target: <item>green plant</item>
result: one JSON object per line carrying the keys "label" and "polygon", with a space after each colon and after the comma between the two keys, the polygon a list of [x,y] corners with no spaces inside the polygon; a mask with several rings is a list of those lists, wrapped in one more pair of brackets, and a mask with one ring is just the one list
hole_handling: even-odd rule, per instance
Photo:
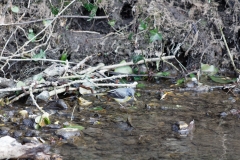
{"label": "green plant", "polygon": [[36,54],[31,58],[35,59],[39,59],[46,58],[46,56],[45,52],[41,49],[40,48],[40,53]]}
{"label": "green plant", "polygon": [[28,38],[28,40],[31,40],[31,42],[35,42],[36,40],[37,39],[33,37],[35,37],[35,32],[34,34],[33,29],[29,29]]}
{"label": "green plant", "polygon": [[150,42],[153,42],[159,40],[159,41],[162,40],[162,34],[160,33],[159,32],[157,29],[152,29],[154,30],[150,30]]}
{"label": "green plant", "polygon": [[109,20],[108,23],[112,28],[115,24],[117,22],[114,20]]}
{"label": "green plant", "polygon": [[158,31],[159,30],[155,28],[155,29],[150,30],[147,28],[150,28],[147,22],[142,20],[139,25],[138,28],[140,31],[149,31],[149,35],[145,34],[144,36],[147,38],[149,37],[151,43],[156,41],[159,40],[159,41],[162,40],[162,34]]}
{"label": "green plant", "polygon": [[90,16],[89,14],[90,19],[87,20],[90,21],[92,20],[95,15],[96,17],[96,14],[98,7],[96,4],[90,3],[84,3],[83,7],[88,11],[90,12]]}
{"label": "green plant", "polygon": [[65,51],[61,56],[60,60],[65,61],[67,60],[67,57],[68,55]]}
{"label": "green plant", "polygon": [[147,23],[143,21],[141,21],[138,28],[140,29],[138,30],[142,30],[140,31],[145,30],[147,29]]}
{"label": "green plant", "polygon": [[144,56],[142,55],[137,55],[133,56],[132,60],[133,58],[133,63],[135,64],[140,61],[143,60],[144,60]]}
{"label": "green plant", "polygon": [[17,13],[19,12],[19,8],[16,6],[12,6],[11,9],[12,12]]}
{"label": "green plant", "polygon": [[57,7],[53,6],[51,6],[51,11],[53,15],[57,15],[59,13],[59,9]]}

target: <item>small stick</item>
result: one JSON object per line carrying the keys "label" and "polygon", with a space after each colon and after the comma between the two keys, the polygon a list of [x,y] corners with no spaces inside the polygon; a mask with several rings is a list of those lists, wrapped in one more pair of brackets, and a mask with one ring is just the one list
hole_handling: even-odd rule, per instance
{"label": "small stick", "polygon": [[41,109],[34,98],[33,91],[33,89],[32,89],[36,84],[37,83],[32,83],[29,88],[29,92],[30,96],[31,97],[33,102],[38,109],[39,109],[44,115],[45,111]]}
{"label": "small stick", "polygon": [[87,61],[91,58],[92,58],[92,56],[88,56],[81,61],[75,66],[72,68],[72,71],[75,71],[80,67]]}
{"label": "small stick", "polygon": [[[9,59],[9,57],[2,57],[0,58],[1,60],[16,61],[44,61],[55,62],[64,63],[66,62],[61,60],[47,59],[43,59],[39,58],[33,59]],[[77,64],[74,62],[67,62],[70,64]]]}
{"label": "small stick", "polygon": [[135,82],[131,84],[116,84],[112,83],[104,84],[98,84],[94,83],[95,86],[111,86],[124,87],[131,87],[135,88],[138,83],[136,82]]}
{"label": "small stick", "polygon": [[[105,19],[109,17],[110,16],[96,16],[92,17],[86,16],[70,15],[64,15],[56,17],[59,18],[79,18],[86,19],[90,18],[95,19]],[[15,25],[20,25],[32,23],[40,22],[48,20],[53,20],[55,17],[51,18],[48,18],[35,20],[23,22],[13,23],[4,24],[0,24],[0,26],[4,26]]]}
{"label": "small stick", "polygon": [[229,56],[230,59],[235,71],[239,73],[240,73],[240,70],[236,68],[235,64],[233,60],[233,58],[230,51],[228,46],[224,35],[221,27],[220,26],[220,31],[222,35],[224,41],[225,47],[226,45],[227,52]]}
{"label": "small stick", "polygon": [[75,103],[71,116],[71,122],[73,120],[73,116],[75,109],[77,105]]}
{"label": "small stick", "polygon": [[[162,60],[174,59],[176,57],[174,56],[163,56],[165,57],[158,58],[154,58],[142,60],[136,63],[137,64],[142,64],[148,62],[152,62]],[[111,69],[120,67],[124,66],[128,66],[136,64],[132,62],[126,62],[128,63],[124,63],[113,65],[101,67],[100,69],[104,69],[102,70],[107,69]]]}

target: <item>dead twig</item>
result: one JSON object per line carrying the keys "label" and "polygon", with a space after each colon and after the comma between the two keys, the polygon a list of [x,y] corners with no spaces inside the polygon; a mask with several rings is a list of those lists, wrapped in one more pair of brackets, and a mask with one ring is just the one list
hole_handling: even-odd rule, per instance
{"label": "dead twig", "polygon": [[22,22],[12,23],[4,24],[0,24],[0,26],[5,26],[16,25],[20,25],[34,23],[40,22],[48,20],[54,20],[56,18],[75,18],[90,19],[88,18],[97,19],[105,19],[109,17],[110,16],[96,16],[92,17],[86,16],[70,15],[61,15],[63,16],[59,16],[51,18],[39,19],[30,21]]}
{"label": "dead twig", "polygon": [[78,68],[82,67],[85,62],[92,58],[92,54],[91,56],[88,56],[85,58],[72,68],[72,71],[76,71]]}
{"label": "dead twig", "polygon": [[[174,56],[163,56],[165,57],[155,58],[148,59],[142,60],[137,62],[136,64],[141,64],[149,62],[153,62],[157,61],[162,60],[174,59],[176,57]],[[135,63],[131,62],[126,62],[128,63],[114,64],[116,65],[105,66],[100,68],[100,69],[105,70],[107,70],[120,67],[125,66],[135,65]]]}
{"label": "dead twig", "polygon": [[113,83],[103,84],[98,83],[100,84],[94,83],[94,86],[98,86],[96,87],[103,86],[110,86],[115,87],[113,86],[118,87],[127,87],[136,88],[136,87],[138,83],[136,82],[135,82],[131,84],[117,84]]}
{"label": "dead twig", "polygon": [[30,97],[31,97],[33,102],[38,109],[43,113],[45,113],[45,111],[40,108],[35,99],[33,93],[33,88],[36,84],[37,83],[32,83],[29,87],[29,91]]}
{"label": "dead twig", "polygon": [[239,73],[240,73],[240,70],[236,68],[235,64],[233,60],[233,58],[230,51],[228,46],[224,35],[221,27],[220,26],[220,31],[224,41],[224,43],[226,47],[227,51],[228,54],[230,59],[235,71]]}

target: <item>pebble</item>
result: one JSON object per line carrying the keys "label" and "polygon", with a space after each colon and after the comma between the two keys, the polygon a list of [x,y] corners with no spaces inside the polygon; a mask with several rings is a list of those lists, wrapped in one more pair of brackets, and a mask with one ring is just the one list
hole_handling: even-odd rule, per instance
{"label": "pebble", "polygon": [[21,131],[14,131],[12,135],[12,137],[17,138],[21,137],[23,134]]}
{"label": "pebble", "polygon": [[35,120],[33,119],[28,119],[30,118],[26,119],[23,119],[23,125],[33,128],[34,128],[34,126]]}
{"label": "pebble", "polygon": [[64,110],[68,108],[68,107],[64,100],[63,99],[59,99],[55,101],[52,101],[48,102],[48,104],[43,108],[46,109],[51,109],[60,110]]}
{"label": "pebble", "polygon": [[5,127],[1,127],[0,130],[0,135],[7,135],[10,129],[11,128]]}

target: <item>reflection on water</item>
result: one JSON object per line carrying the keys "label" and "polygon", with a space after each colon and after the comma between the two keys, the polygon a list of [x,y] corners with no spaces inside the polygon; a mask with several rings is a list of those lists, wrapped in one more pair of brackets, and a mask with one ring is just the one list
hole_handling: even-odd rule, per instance
{"label": "reflection on water", "polygon": [[[66,159],[132,159],[140,160],[143,159],[208,159],[240,159],[240,153],[238,150],[240,146],[240,134],[239,120],[237,116],[230,115],[224,118],[218,116],[221,112],[230,110],[231,108],[239,109],[239,102],[238,98],[220,91],[216,91],[205,93],[183,92],[174,92],[168,95],[165,99],[160,101],[155,89],[150,89],[151,93],[144,90],[135,91],[141,93],[141,97],[137,97],[138,101],[133,107],[122,111],[117,103],[113,102],[105,103],[95,100],[94,105],[89,107],[96,107],[100,106],[107,109],[100,111],[93,111],[86,109],[74,114],[75,118],[74,123],[82,125],[90,129],[85,131],[79,139],[71,145],[67,143],[58,148],[55,148],[55,152],[59,152]],[[184,137],[172,131],[172,125],[178,121],[184,121],[188,123],[194,119],[195,121],[195,130],[192,138],[188,136]],[[102,116],[98,119],[99,124],[93,125],[87,122],[87,117],[96,113]],[[132,128],[126,123],[127,117],[131,117]],[[84,116],[86,121],[81,121],[82,118],[77,117]],[[151,107],[144,108],[146,103]],[[234,103],[233,99],[237,100]]]}

